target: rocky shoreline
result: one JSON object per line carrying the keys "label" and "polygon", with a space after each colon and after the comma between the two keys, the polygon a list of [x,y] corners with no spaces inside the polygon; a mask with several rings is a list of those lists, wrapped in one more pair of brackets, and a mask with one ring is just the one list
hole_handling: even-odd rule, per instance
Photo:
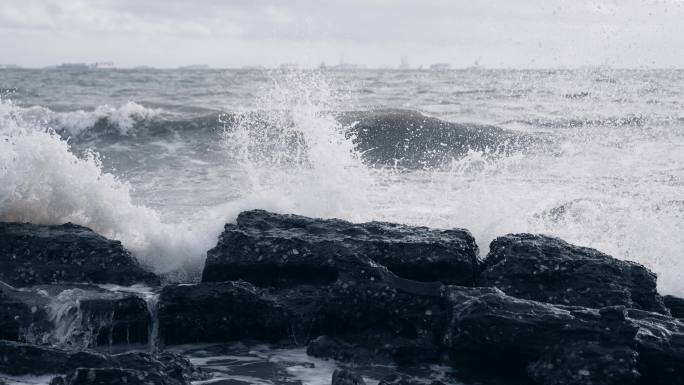
{"label": "rocky shoreline", "polygon": [[[365,384],[355,367],[373,364],[409,368],[425,365],[448,365],[457,373],[453,383],[566,385],[570,384],[684,384],[684,300],[656,292],[656,275],[637,263],[619,260],[593,249],[575,246],[556,238],[527,234],[508,234],[492,241],[489,253],[480,260],[478,247],[468,230],[459,229],[442,230],[378,222],[357,224],[254,210],[241,213],[234,224],[227,224],[215,247],[208,251],[201,283],[168,283],[143,268],[119,242],[108,240],[86,228],[71,224],[52,226],[0,222],[0,376],[53,375],[52,384],[181,384],[196,383],[239,384],[247,382],[227,379],[212,382],[213,375],[172,350],[175,345],[206,343],[267,343],[280,347],[305,347],[308,356],[345,363],[329,380],[334,384]],[[431,383],[394,374],[378,381],[382,384]]]}

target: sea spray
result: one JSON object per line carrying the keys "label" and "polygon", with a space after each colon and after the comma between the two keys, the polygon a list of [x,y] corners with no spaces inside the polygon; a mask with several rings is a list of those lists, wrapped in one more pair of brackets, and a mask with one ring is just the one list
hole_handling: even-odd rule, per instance
{"label": "sea spray", "polygon": [[[139,90],[138,100],[153,100],[183,116],[197,106],[239,117],[227,124],[225,138],[213,118],[200,123],[201,130],[177,130],[161,136],[98,136],[98,141],[84,142],[75,134],[57,150],[59,138],[28,132],[15,134],[10,145],[5,130],[21,121],[16,105],[1,104],[3,120],[0,159],[0,218],[60,223],[71,219],[119,240],[156,271],[201,271],[206,250],[212,247],[224,224],[233,220],[241,210],[256,208],[354,220],[384,220],[438,227],[464,227],[471,230],[484,254],[492,238],[511,232],[541,232],[644,264],[658,273],[661,292],[684,294],[681,282],[684,221],[683,184],[681,93],[683,77],[681,71],[625,71],[588,69],[579,71],[482,71],[468,72],[374,71],[208,72],[197,80],[167,71],[153,76],[173,78],[173,99],[166,88],[143,90],[124,74],[117,74],[118,86]],[[494,157],[473,150],[433,169],[403,169],[367,167],[351,141],[338,135],[348,127],[330,118],[343,111],[366,112],[377,107],[407,109],[452,122],[494,125],[545,138],[546,147]],[[90,96],[105,100],[102,105],[121,106],[127,102],[107,96],[98,88],[55,82],[74,93],[66,102],[70,111],[92,111]],[[83,189],[80,168],[91,169],[99,158],[98,174],[116,176],[114,185],[106,176]],[[60,110],[39,96],[25,96],[25,104]],[[349,81],[359,83],[349,99],[339,91]],[[92,145],[99,155],[90,160],[82,150]],[[415,140],[387,145],[426,146]],[[64,202],[53,198],[52,189],[65,197]],[[176,277],[185,280],[197,275],[183,273]],[[18,129],[35,128],[25,120]],[[63,155],[64,159],[47,154],[53,150]],[[128,133],[140,131],[136,122]],[[127,193],[115,187],[128,184]]]}
{"label": "sea spray", "polygon": [[38,314],[33,322],[23,326],[21,339],[36,344],[49,345],[71,350],[96,349],[110,352],[126,348],[145,349],[151,352],[157,352],[159,348],[158,290],[142,285],[125,286],[113,285],[79,285],[72,287],[67,285],[52,287],[40,287],[21,289],[29,293],[37,294],[44,299],[45,304],[34,308],[33,312]]}
{"label": "sea spray", "polygon": [[246,184],[243,188],[244,209],[258,207],[283,212],[293,212],[307,215],[329,217],[337,216],[357,220],[366,219],[371,211],[366,193],[374,183],[371,172],[363,163],[359,153],[355,149],[352,138],[345,136],[345,128],[332,116],[343,96],[334,94],[322,73],[293,71],[274,75],[272,87],[263,90],[257,101],[257,109],[240,114],[234,124],[225,127],[224,138],[226,150],[235,155],[236,161],[246,175]]}
{"label": "sea spray", "polygon": [[152,209],[135,203],[131,197],[131,186],[114,175],[103,171],[98,153],[88,151],[80,158],[72,152],[70,145],[51,129],[33,126],[15,113],[15,105],[4,100],[0,104],[0,206],[0,221],[30,222],[40,224],[57,224],[72,222],[86,226],[107,237],[120,240],[144,263],[160,273],[172,272],[184,279],[191,279],[198,274],[198,263],[194,259],[202,256],[205,250],[211,246],[216,233],[182,223],[174,224],[163,223],[158,213]]}
{"label": "sea spray", "polygon": [[17,106],[12,106],[14,116],[31,125],[51,128],[65,137],[81,135],[92,129],[99,123],[106,123],[117,131],[116,133],[122,135],[135,134],[134,127],[139,123],[156,118],[164,112],[160,109],[148,108],[133,101],[129,101],[118,106],[101,105],[89,111],[84,110],[68,111],[54,111],[48,108],[40,106],[25,107]]}
{"label": "sea spray", "polygon": [[100,333],[107,333],[104,339],[110,347],[112,343],[111,333],[114,315],[113,309],[94,311],[82,308],[82,302],[103,298],[100,294],[77,288],[63,290],[49,300],[45,307],[45,311],[50,327],[43,327],[41,332],[36,332],[37,328],[28,327],[31,333],[27,333],[23,336],[27,341],[37,344],[47,344],[67,349],[79,350],[96,346],[101,338]]}
{"label": "sea spray", "polygon": [[159,299],[160,295],[157,289],[152,288],[142,285],[125,286],[113,285],[100,285],[98,286],[110,292],[117,293],[131,294],[144,300],[149,316],[149,324],[147,340],[148,340],[148,350],[151,352],[157,352],[159,349],[159,318],[158,314],[159,304]]}

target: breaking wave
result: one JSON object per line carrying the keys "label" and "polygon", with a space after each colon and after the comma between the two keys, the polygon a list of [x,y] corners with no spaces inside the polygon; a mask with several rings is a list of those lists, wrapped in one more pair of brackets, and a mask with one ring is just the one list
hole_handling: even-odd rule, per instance
{"label": "breaking wave", "polygon": [[76,136],[96,127],[103,127],[124,135],[129,134],[134,127],[141,122],[153,119],[161,114],[163,110],[144,107],[137,103],[130,101],[117,107],[105,105],[99,106],[91,111],[79,110],[73,111],[57,112],[45,107],[37,106],[25,108],[14,106],[13,115],[25,122],[31,122],[32,124],[50,128],[67,136],[72,135]]}
{"label": "breaking wave", "polygon": [[16,106],[4,100],[0,105],[0,186],[0,221],[27,222],[42,224],[57,224],[72,222],[86,226],[107,237],[120,240],[145,263],[159,272],[168,272],[188,265],[188,259],[202,254],[213,241],[215,234],[190,227],[185,223],[173,224],[163,223],[156,211],[134,202],[131,197],[131,186],[114,175],[103,171],[102,163],[96,153],[88,152],[82,157],[75,156],[69,145],[52,129],[32,126],[16,113]]}
{"label": "breaking wave", "polygon": [[[683,294],[684,211],[681,194],[684,184],[684,140],[678,120],[658,127],[649,117],[626,118],[616,124],[594,117],[579,125],[572,117],[525,122],[532,128],[522,132],[492,126],[453,123],[404,110],[357,111],[321,74],[292,72],[275,77],[269,86],[261,91],[254,107],[221,115],[189,118],[188,134],[163,138],[129,136],[130,148],[97,147],[100,156],[91,151],[77,156],[70,143],[98,124],[91,121],[69,128],[61,124],[68,119],[52,117],[55,123],[35,124],[26,118],[26,110],[2,101],[0,111],[0,220],[45,223],[75,222],[122,241],[136,256],[159,272],[180,271],[191,277],[202,268],[206,250],[212,247],[225,222],[232,221],[241,210],[257,208],[321,217],[337,217],[355,221],[384,220],[420,225],[469,228],[484,254],[491,239],[510,232],[536,232],[558,236],[577,244],[593,247],[620,258],[638,261],[658,273],[662,292]],[[116,113],[107,113],[105,118],[128,135],[143,127],[169,127],[181,119],[137,112],[118,119]],[[129,168],[115,169],[100,158],[116,156],[138,160]],[[155,141],[155,147],[140,147],[143,140]],[[158,148],[173,148],[162,158]],[[140,111],[131,105],[127,111]]]}

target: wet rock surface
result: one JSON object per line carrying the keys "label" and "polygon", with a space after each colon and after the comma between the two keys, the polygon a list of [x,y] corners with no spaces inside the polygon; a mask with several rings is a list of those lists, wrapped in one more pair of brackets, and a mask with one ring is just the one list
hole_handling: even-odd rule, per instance
{"label": "wet rock surface", "polygon": [[167,286],[162,292],[159,305],[160,335],[166,344],[234,341],[238,340],[283,341],[290,344],[303,345],[320,335],[331,335],[375,355],[399,362],[423,362],[437,359],[440,353],[439,342],[446,326],[446,302],[441,294],[442,284],[417,282],[399,278],[383,267],[361,259],[340,274],[337,281],[329,285],[301,285],[283,288],[258,287],[246,282],[203,283],[194,285]]}
{"label": "wet rock surface", "polygon": [[575,246],[557,238],[528,234],[513,234],[497,238],[490,244],[490,251],[483,263],[482,270],[478,280],[479,285],[496,287],[508,294],[515,297],[557,304],[582,306],[594,308],[617,305],[663,313],[667,311],[656,289],[656,275],[637,263],[618,260],[591,248]]}
{"label": "wet rock surface", "polygon": [[440,381],[427,381],[423,379],[418,379],[400,375],[395,374],[386,377],[381,380],[378,385],[422,385],[426,384],[433,385],[444,385],[444,383]]}
{"label": "wet rock surface", "polygon": [[469,285],[473,283],[477,269],[477,259],[478,249],[473,237],[468,231],[460,229],[440,230],[380,222],[357,224],[335,219],[318,219],[292,215],[282,215],[259,210],[240,213],[235,224],[227,224],[216,247],[209,251],[202,279],[204,282],[237,280],[242,279],[261,286],[289,286],[301,284],[326,284],[334,282],[345,266],[359,258],[366,258],[384,266],[397,275],[409,279],[420,281],[442,281],[446,283]]}
{"label": "wet rock surface", "polygon": [[338,369],[333,372],[332,379],[332,385],[366,385],[366,383],[361,376],[348,370],[344,369]]}
{"label": "wet rock surface", "polygon": [[279,306],[276,300],[270,297],[264,292],[245,282],[219,282],[188,285],[168,285],[161,292],[158,309],[161,339],[167,345],[203,342],[222,342],[249,339],[267,341],[276,341],[287,338],[289,325],[285,309]]}
{"label": "wet rock surface", "polygon": [[[192,379],[198,379],[203,377],[202,372],[180,355],[172,353],[153,354],[140,352],[136,352],[108,355],[91,351],[71,351],[10,341],[0,341],[0,373],[15,375],[27,375],[54,374],[63,375],[64,383],[82,383],[105,384],[109,381],[116,381],[113,374],[118,373],[132,381],[133,377],[128,378],[128,374],[132,373],[143,374],[143,379],[153,379],[154,383],[177,384],[183,384]],[[81,378],[87,371],[99,369],[100,376]]]}
{"label": "wet rock surface", "polygon": [[542,384],[645,384],[658,383],[681,384],[684,379],[681,373],[684,369],[682,337],[682,322],[666,315],[616,306],[599,309],[555,305],[511,297],[494,288],[466,288],[450,287],[449,294],[454,308],[447,340],[456,363],[476,357],[485,362],[501,362],[499,367],[510,375],[521,375],[523,368],[531,378]]}
{"label": "wet rock surface", "polygon": [[639,328],[635,339],[638,356],[637,368],[641,375],[643,384],[655,383],[672,384],[684,384],[684,323],[680,320],[659,314],[630,309],[628,313],[629,321]]}
{"label": "wet rock surface", "polygon": [[136,283],[159,284],[159,278],[142,268],[129,252],[123,248],[120,242],[107,239],[87,228],[69,223],[62,225],[38,225],[26,223],[10,223],[0,222],[0,280],[13,286],[19,287],[40,284],[47,284],[65,282],[94,283],[107,283],[125,285],[131,285]]}
{"label": "wet rock surface", "polygon": [[48,319],[45,307],[48,302],[45,298],[34,292],[24,292],[4,283],[0,282],[0,339],[18,341],[28,333],[39,333],[43,330],[49,330],[52,326]]}
{"label": "wet rock surface", "polygon": [[78,368],[67,376],[62,382],[66,385],[178,385],[186,383],[153,372],[130,369],[114,368]]}
{"label": "wet rock surface", "polygon": [[[228,224],[216,247],[209,251],[202,283],[165,285],[156,297],[155,289],[79,283],[32,284],[23,278],[18,288],[0,283],[0,378],[11,375],[57,375],[53,384],[183,384],[203,378],[222,385],[268,382],[277,385],[319,382],[322,377],[337,384],[362,384],[366,378],[382,384],[424,384],[455,383],[493,385],[545,385],[684,384],[684,323],[681,319],[682,299],[657,294],[655,275],[637,263],[617,260],[596,250],[575,246],[555,238],[525,234],[506,235],[492,242],[489,255],[481,264],[477,259],[477,247],[467,230],[437,230],[384,223],[352,224],[348,222],[274,214],[258,210],[242,213],[235,224]],[[125,350],[120,354],[95,353],[91,348]],[[153,353],[129,351],[134,347],[147,349],[148,343]],[[92,239],[88,235],[84,246],[69,246],[83,251]],[[78,245],[81,238],[74,236],[70,242]],[[64,247],[58,241],[53,251]]]}
{"label": "wet rock surface", "polygon": [[663,299],[665,306],[669,309],[672,316],[678,318],[684,318],[684,299],[682,298],[670,295],[664,295]]}
{"label": "wet rock surface", "polygon": [[618,385],[635,383],[640,376],[636,368],[638,353],[628,345],[614,345],[610,342],[592,341],[574,341],[563,345],[550,347],[542,351],[540,359],[530,364],[527,368],[528,375],[537,383],[554,385],[569,384],[583,385],[602,384],[611,384]]}
{"label": "wet rock surface", "polygon": [[118,345],[147,344],[152,322],[148,307],[143,299],[131,293],[114,292],[89,284],[68,284],[31,286],[19,289],[0,283],[0,335],[6,340],[53,344],[59,346],[68,346],[73,348]]}

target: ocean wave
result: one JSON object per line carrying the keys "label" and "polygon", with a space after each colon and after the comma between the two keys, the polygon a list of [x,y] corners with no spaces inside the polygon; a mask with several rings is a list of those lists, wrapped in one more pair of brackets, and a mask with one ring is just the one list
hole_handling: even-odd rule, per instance
{"label": "ocean wave", "polygon": [[[660,286],[666,292],[683,294],[681,249],[683,225],[681,204],[682,168],[682,136],[669,125],[667,135],[651,135],[648,129],[613,129],[616,119],[582,119],[571,114],[545,120],[561,127],[575,120],[609,125],[605,130],[560,130],[546,135],[552,147],[538,133],[524,134],[497,127],[448,122],[413,111],[391,109],[338,113],[354,103],[337,102],[323,79],[308,79],[292,71],[273,81],[274,86],[263,91],[250,112],[207,113],[167,114],[140,118],[134,114],[132,127],[122,131],[114,120],[87,126],[76,136],[63,127],[49,130],[47,124],[32,125],[20,107],[0,104],[0,219],[41,223],[75,222],[123,242],[140,260],[162,272],[189,264],[190,271],[201,269],[206,250],[212,247],[221,228],[242,210],[257,208],[316,217],[335,217],[356,221],[381,220],[444,228],[465,227],[473,232],[484,254],[491,239],[510,232],[536,232],[562,237],[573,243],[594,247],[620,258],[638,261],[660,274]],[[136,160],[132,165],[117,163],[105,172],[96,154],[75,155],[71,146],[94,147],[110,162],[117,157]],[[87,139],[97,138],[120,146],[122,154],[106,153],[107,148]],[[653,115],[635,120],[650,129]],[[182,148],[163,153],[162,146]],[[535,120],[530,120],[530,131],[536,131]],[[629,123],[631,115],[616,115]],[[196,145],[195,139],[215,146]],[[398,170],[392,166],[398,163],[408,168]],[[173,131],[173,137],[155,138]]]}
{"label": "ocean wave", "polygon": [[[133,140],[137,143],[158,140],[179,134],[183,137],[192,136],[209,142],[218,140],[220,133],[232,131],[249,121],[250,131],[247,135],[270,135],[251,142],[253,146],[261,147],[258,153],[267,154],[267,146],[276,147],[280,146],[297,148],[297,142],[304,141],[291,110],[267,108],[242,112],[203,112],[199,114],[170,113],[160,109],[146,107],[134,102],[129,102],[117,107],[100,106],[91,111],[82,110],[58,112],[42,106],[23,107],[13,106],[12,114],[31,127],[50,129],[80,148],[118,143],[122,141]],[[523,150],[540,141],[538,138],[493,126],[449,122],[427,116],[418,111],[393,109],[343,112],[321,109],[318,114],[337,121],[335,129],[344,134],[364,161],[369,165],[409,168],[426,168],[443,166],[471,151],[485,152],[494,155],[506,155]],[[299,161],[285,154],[296,154],[291,151],[276,151],[272,148],[270,152],[283,155],[277,162]],[[270,139],[275,136],[279,142]]]}
{"label": "ocean wave", "polygon": [[567,118],[549,119],[545,118],[531,119],[523,119],[509,120],[502,123],[504,124],[517,123],[534,127],[551,129],[570,128],[595,127],[643,127],[649,122],[649,118],[645,116],[637,114],[627,114],[629,115],[600,118]]}
{"label": "ocean wave", "polygon": [[394,109],[383,109],[373,111],[351,112],[341,114],[339,119],[348,125],[347,134],[353,141],[365,160],[373,164],[391,165],[412,168],[425,168],[448,165],[452,160],[462,158],[470,151],[492,154],[505,155],[528,148],[541,139],[497,127],[485,125],[449,122],[425,115],[417,111]]}
{"label": "ocean wave", "polygon": [[119,106],[101,105],[90,111],[82,110],[58,112],[42,106],[21,107],[13,106],[13,116],[18,117],[23,121],[37,127],[50,128],[64,136],[78,136],[92,129],[98,128],[103,131],[117,133],[123,135],[131,133],[134,127],[139,124],[153,119],[161,115],[163,110],[145,107],[135,102],[130,101]]}
{"label": "ocean wave", "polygon": [[131,185],[112,174],[103,171],[102,163],[96,153],[89,151],[80,157],[73,153],[69,144],[52,129],[34,126],[24,119],[23,110],[3,100],[0,104],[0,221],[45,224],[59,224],[71,222],[86,226],[107,237],[120,240],[145,264],[161,273],[180,269],[188,264],[199,265],[196,259],[214,242],[220,226],[213,231],[198,226],[190,229],[186,223],[168,224],[163,222],[155,210],[133,202]]}

